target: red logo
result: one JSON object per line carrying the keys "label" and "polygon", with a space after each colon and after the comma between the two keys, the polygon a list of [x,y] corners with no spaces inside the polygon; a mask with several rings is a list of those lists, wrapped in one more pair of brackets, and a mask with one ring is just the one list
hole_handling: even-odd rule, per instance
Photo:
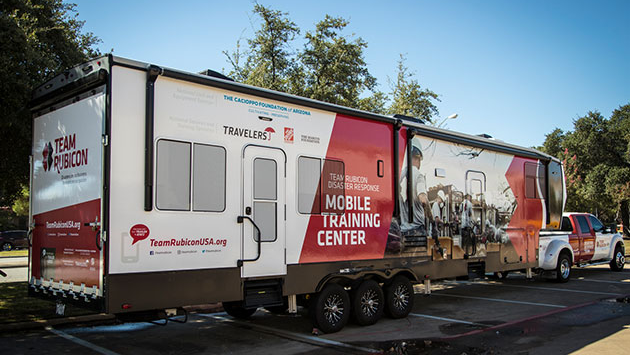
{"label": "red logo", "polygon": [[150,232],[148,227],[146,225],[142,224],[137,224],[133,226],[132,226],[129,233],[133,240],[132,246],[133,245],[139,241],[146,239],[149,235]]}
{"label": "red logo", "polygon": [[289,127],[284,127],[284,139],[285,143],[293,143],[294,141],[294,129]]}

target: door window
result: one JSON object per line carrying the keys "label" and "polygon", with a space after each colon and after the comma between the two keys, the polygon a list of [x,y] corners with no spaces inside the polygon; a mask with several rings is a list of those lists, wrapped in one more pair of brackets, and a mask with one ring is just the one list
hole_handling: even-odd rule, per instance
{"label": "door window", "polygon": [[579,226],[580,232],[583,234],[590,234],[590,228],[588,224],[588,222],[585,216],[576,216]]}
{"label": "door window", "polygon": [[594,231],[597,232],[601,232],[604,230],[604,226],[603,225],[597,218],[593,216],[589,216],[590,221]]}
{"label": "door window", "polygon": [[[275,160],[270,159],[256,158],[253,164],[254,171],[253,202],[253,214],[254,220],[260,229],[261,239],[264,242],[271,242],[276,240],[277,234],[277,165]],[[258,242],[258,235],[254,233],[254,239]]]}

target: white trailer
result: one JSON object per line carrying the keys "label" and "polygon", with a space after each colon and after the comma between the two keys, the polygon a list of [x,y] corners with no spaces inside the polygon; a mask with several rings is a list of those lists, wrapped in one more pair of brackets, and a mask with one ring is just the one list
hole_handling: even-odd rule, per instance
{"label": "white trailer", "polygon": [[298,303],[312,307],[314,325],[327,332],[340,330],[352,314],[359,324],[373,324],[385,312],[394,317],[406,317],[413,304],[413,282],[467,275],[470,270],[495,272],[538,266],[538,235],[542,228],[559,228],[565,196],[561,163],[557,159],[531,149],[427,126],[415,119],[383,116],[240,84],[222,78],[178,71],[109,55],[81,64],[37,88],[31,102],[34,122],[32,171],[30,293],[90,304],[106,312],[118,314],[179,308],[188,305],[221,301],[230,314],[246,317],[259,307],[296,309]]}

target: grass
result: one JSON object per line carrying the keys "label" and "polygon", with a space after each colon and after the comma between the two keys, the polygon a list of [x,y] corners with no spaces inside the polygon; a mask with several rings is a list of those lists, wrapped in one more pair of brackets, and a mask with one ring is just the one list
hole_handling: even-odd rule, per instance
{"label": "grass", "polygon": [[4,251],[0,251],[0,257],[9,257],[24,256],[24,257],[28,256],[28,249],[17,249],[19,250]]}
{"label": "grass", "polygon": [[27,296],[27,292],[28,286],[27,282],[16,282],[12,283],[0,283],[0,324],[5,323],[36,321],[57,318],[85,315],[94,313],[93,311],[66,304],[65,316],[59,316],[55,314],[55,305],[54,301],[49,301]]}

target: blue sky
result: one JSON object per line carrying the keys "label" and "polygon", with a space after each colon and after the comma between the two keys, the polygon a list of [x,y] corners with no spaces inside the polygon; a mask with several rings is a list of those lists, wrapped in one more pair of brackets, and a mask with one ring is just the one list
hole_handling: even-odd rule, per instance
{"label": "blue sky", "polygon": [[[351,21],[344,34],[360,36],[369,44],[364,56],[371,73],[377,78],[380,90],[389,91],[387,78],[395,78],[396,64],[400,54],[406,54],[407,64],[421,84],[440,94],[441,102],[437,104],[442,118],[456,112],[460,117],[447,123],[449,129],[472,134],[486,133],[504,141],[525,146],[541,145],[546,135],[556,127],[571,131],[574,119],[596,110],[609,117],[613,110],[630,102],[630,0],[501,1],[461,0],[439,1],[364,1],[322,0],[308,2],[279,0],[259,0],[260,4],[285,12],[302,30],[301,37],[327,14]],[[230,70],[222,51],[235,49],[237,40],[251,38],[259,23],[251,13],[253,2],[249,0],[211,1],[111,0],[104,2],[89,0],[75,0],[80,20],[86,21],[84,30],[92,32],[103,40],[99,47],[103,53],[113,49],[115,55],[198,73],[202,69]],[[292,47],[299,50],[303,42],[299,37]]]}

